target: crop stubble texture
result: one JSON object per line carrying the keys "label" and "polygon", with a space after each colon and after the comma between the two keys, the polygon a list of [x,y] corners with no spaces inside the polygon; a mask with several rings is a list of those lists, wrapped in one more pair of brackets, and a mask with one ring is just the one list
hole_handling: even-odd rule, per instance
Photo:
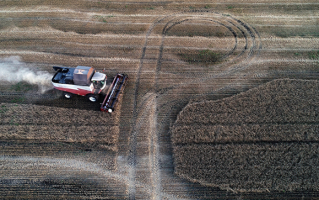
{"label": "crop stubble texture", "polygon": [[95,111],[72,109],[53,107],[33,105],[1,103],[2,112],[0,114],[1,121],[0,123],[1,129],[0,140],[34,140],[50,142],[64,142],[79,143],[85,145],[97,147],[117,151],[116,145],[117,143],[119,131],[117,114],[111,115],[104,113]]}
{"label": "crop stubble texture", "polygon": [[172,141],[174,145],[175,169],[176,174],[206,185],[216,186],[237,191],[280,191],[319,190],[318,173],[318,154],[319,146],[318,142],[319,100],[318,96],[319,82],[315,81],[293,80],[285,79],[273,81],[259,87],[223,100],[194,103],[187,105],[181,113],[172,128]]}

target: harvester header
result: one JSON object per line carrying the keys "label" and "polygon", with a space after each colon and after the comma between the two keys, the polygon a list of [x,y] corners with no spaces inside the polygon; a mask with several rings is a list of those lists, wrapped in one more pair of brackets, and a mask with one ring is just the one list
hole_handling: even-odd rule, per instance
{"label": "harvester header", "polygon": [[124,74],[117,74],[117,75],[114,79],[111,86],[110,86],[106,96],[102,104],[101,105],[101,111],[108,112],[110,113],[113,112],[115,105],[118,100],[120,94],[124,89],[126,81],[128,78],[128,76]]}

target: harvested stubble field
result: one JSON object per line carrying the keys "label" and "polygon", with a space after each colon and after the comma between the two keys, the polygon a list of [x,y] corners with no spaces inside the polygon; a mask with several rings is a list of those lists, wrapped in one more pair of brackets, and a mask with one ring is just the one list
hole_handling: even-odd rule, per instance
{"label": "harvested stubble field", "polygon": [[[286,179],[271,183],[271,192],[248,192],[236,193],[220,188],[228,188],[223,181],[213,187],[191,181],[178,175],[180,168],[174,166],[173,145],[178,144],[178,148],[186,148],[188,144],[195,146],[204,143],[209,151],[220,151],[225,148],[235,148],[235,144],[246,141],[246,148],[255,153],[264,151],[263,142],[276,142],[278,152],[286,148],[289,143],[295,144],[290,149],[294,151],[299,147],[304,150],[297,155],[314,156],[317,139],[317,125],[312,122],[302,123],[314,113],[304,114],[303,110],[310,109],[317,110],[315,102],[297,112],[293,109],[303,102],[283,99],[293,105],[285,112],[287,124],[275,124],[276,120],[283,120],[280,109],[271,114],[272,106],[262,111],[256,106],[256,111],[249,117],[244,111],[240,113],[247,121],[231,121],[239,118],[235,116],[225,119],[222,112],[217,120],[215,116],[197,115],[198,119],[206,119],[207,123],[176,125],[170,130],[181,110],[190,102],[218,100],[235,95],[275,79],[288,78],[309,80],[318,79],[319,14],[317,0],[253,0],[173,1],[153,2],[141,0],[137,1],[40,0],[0,1],[0,78],[6,79],[3,70],[12,66],[53,74],[52,66],[92,66],[112,79],[116,73],[125,72],[129,77],[119,109],[111,116],[98,112],[99,103],[89,104],[83,96],[67,100],[61,98],[61,93],[47,88],[21,80],[8,81],[0,80],[0,145],[1,149],[0,166],[0,196],[11,198],[19,197],[30,199],[52,198],[167,199],[214,199],[263,198],[270,199],[286,197],[297,198],[319,196],[318,190],[303,182],[304,189],[295,184],[285,189],[278,188]],[[192,134],[187,137],[172,137],[171,133],[178,130]],[[251,157],[243,151],[236,154],[253,162],[256,157]],[[249,188],[248,184],[241,190],[254,191],[257,186]],[[221,134],[211,136],[208,129]],[[304,140],[300,147],[294,142]],[[257,116],[276,116],[270,119]],[[216,144],[215,149],[210,148],[211,143]],[[272,92],[271,101],[277,95]],[[292,167],[300,175],[296,165]],[[264,156],[279,156],[275,153]],[[256,132],[262,133],[257,139]],[[245,137],[239,136],[244,131]],[[285,104],[280,107],[288,109]],[[310,181],[314,179],[304,177]]]}
{"label": "harvested stubble field", "polygon": [[71,113],[69,109],[61,108],[54,108],[46,106],[28,105],[1,103],[1,107],[2,111],[0,115],[2,119],[1,124],[2,131],[0,137],[1,140],[36,140],[50,142],[62,142],[79,143],[90,146],[100,146],[113,151],[117,151],[117,143],[119,132],[118,117],[114,116],[106,116],[99,112],[84,110],[75,110]]}
{"label": "harvested stubble field", "polygon": [[176,173],[187,178],[201,183],[235,191],[283,191],[318,190],[319,186],[318,178],[319,146],[318,126],[319,118],[319,96],[317,92],[319,88],[319,81],[289,80],[276,80],[238,95],[221,100],[192,103],[186,106],[179,115],[172,129],[172,140],[175,146],[174,151]]}

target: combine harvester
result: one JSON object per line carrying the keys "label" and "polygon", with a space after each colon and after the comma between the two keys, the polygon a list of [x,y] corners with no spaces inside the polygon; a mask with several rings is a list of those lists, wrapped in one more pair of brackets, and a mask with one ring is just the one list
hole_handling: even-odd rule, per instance
{"label": "combine harvester", "polygon": [[105,74],[97,72],[94,68],[85,66],[77,66],[76,68],[60,67],[54,66],[53,68],[56,72],[52,79],[52,83],[55,89],[63,91],[63,96],[69,100],[73,94],[84,96],[87,96],[89,101],[94,102],[98,101],[100,95],[105,95],[103,102],[100,107],[101,111],[108,112],[110,113],[114,111],[115,106],[120,94],[124,89],[125,84],[128,78],[128,76],[124,74],[117,74],[112,83],[110,87],[107,87],[106,80],[107,82],[107,77]]}

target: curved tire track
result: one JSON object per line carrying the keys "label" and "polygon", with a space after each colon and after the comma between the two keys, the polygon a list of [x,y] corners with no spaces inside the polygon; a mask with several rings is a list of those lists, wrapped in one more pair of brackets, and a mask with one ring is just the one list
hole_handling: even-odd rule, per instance
{"label": "curved tire track", "polygon": [[[152,123],[154,123],[151,127],[152,131],[151,132],[149,145],[150,151],[150,156],[149,163],[151,174],[151,181],[153,184],[153,198],[160,199],[162,198],[160,194],[161,190],[162,190],[161,183],[160,165],[162,164],[160,160],[160,152],[159,139],[163,134],[163,132],[158,130],[157,125],[163,130],[162,124],[165,120],[165,118],[159,122],[157,117],[158,115],[158,102],[157,98],[159,95],[180,87],[179,85],[168,88],[167,87],[165,92],[161,92],[159,89],[159,76],[161,72],[161,67],[163,58],[164,42],[165,37],[169,30],[170,30],[175,26],[191,19],[179,17],[176,15],[169,15],[171,16],[166,16],[154,22],[147,32],[144,45],[142,49],[142,53],[139,66],[137,71],[137,75],[134,92],[134,99],[132,123],[132,130],[130,134],[130,138],[128,162],[130,166],[129,177],[130,177],[129,186],[129,198],[134,200],[137,196],[137,193],[135,185],[137,158],[137,132],[142,122],[138,121],[139,116],[145,116],[142,108],[143,104],[139,108],[138,103],[138,99],[140,83],[140,74],[141,74],[148,42],[148,37],[156,26],[165,20],[169,20],[164,26],[162,30],[162,38],[156,63],[155,76],[155,97],[152,104],[152,109],[154,113],[150,116]],[[217,23],[226,27],[230,31],[231,31],[235,39],[235,44],[233,48],[224,58],[225,59],[234,53],[238,46],[237,34],[230,26],[225,24],[225,23],[210,19],[203,19]],[[248,50],[248,39],[245,32],[238,26],[237,28],[241,31],[245,38],[246,44],[240,55],[236,57],[239,58]],[[255,45],[254,41],[246,59],[250,58],[253,54],[252,51]],[[201,82],[205,79],[209,79],[213,77],[210,75],[201,78],[196,82]],[[166,106],[170,107],[178,101],[178,97]],[[252,32],[251,34],[251,38],[255,38]],[[221,65],[226,65],[230,62],[226,62]],[[228,24],[235,24],[230,22],[228,20]],[[171,141],[164,141],[169,143]]]}
{"label": "curved tire track", "polygon": [[[239,55],[232,60],[221,64],[215,67],[219,68],[229,64],[242,58],[245,53],[248,53],[241,63],[245,61],[248,62],[253,59],[255,55],[261,48],[260,42],[255,41],[256,37],[254,32],[245,24],[237,19],[237,25],[229,19],[226,20],[227,23],[205,18],[204,20],[214,22],[226,27],[233,35],[235,39],[235,44],[233,48],[229,53],[225,55],[223,59],[225,59],[230,56],[234,53],[238,46],[237,34],[236,33],[229,24],[233,25],[237,29],[242,33],[244,37],[246,42],[244,47],[241,51]],[[200,15],[199,19],[195,19],[183,18],[176,17],[167,22],[164,27],[162,31],[162,35],[161,44],[159,49],[159,53],[156,66],[155,87],[156,95],[164,95],[171,91],[180,87],[185,86],[185,84],[170,87],[159,90],[159,76],[161,72],[161,68],[163,56],[164,44],[165,37],[169,31],[175,26],[184,22],[192,20],[202,20]],[[170,102],[165,105],[158,105],[157,98],[156,100],[155,107],[156,111],[154,115],[157,122],[159,124],[160,130],[156,129],[154,137],[156,138],[155,145],[158,145],[158,138],[162,137],[163,135],[167,135],[168,130],[162,125],[165,123],[169,123],[170,119],[167,118],[172,111],[173,106],[180,102],[179,96],[174,98],[170,98]],[[240,70],[245,68],[244,64],[236,65],[227,72],[222,72],[218,74],[209,74],[205,76],[202,76],[196,80],[194,80],[191,84],[195,82],[199,83],[213,78],[218,77],[229,75],[234,73]],[[158,115],[159,113],[157,107],[161,107],[161,110],[166,110],[162,119],[158,119]],[[158,159],[160,149],[157,149],[157,152],[155,152],[153,160]],[[166,164],[166,167],[173,167],[173,161]],[[250,38],[252,44],[249,50],[248,48],[249,44],[248,44]],[[161,163],[159,159],[156,163],[158,165],[164,165],[164,163]],[[163,143],[166,142],[169,147],[170,145],[170,141],[160,141]],[[156,174],[160,169],[155,167],[151,170],[156,170]],[[259,40],[260,38],[257,32],[258,38]],[[236,20],[233,17],[232,20]]]}
{"label": "curved tire track", "polygon": [[138,99],[138,92],[140,84],[140,76],[144,61],[147,45],[148,41],[148,37],[152,32],[155,26],[169,16],[166,16],[156,21],[151,25],[146,34],[145,41],[145,42],[142,49],[142,54],[140,59],[140,63],[137,72],[137,76],[135,84],[134,95],[133,115],[132,120],[133,121],[131,126],[132,130],[130,134],[130,141],[129,148],[128,163],[130,167],[129,176],[129,199],[135,199],[136,197],[136,189],[135,182],[137,158],[136,158],[137,141],[136,136],[137,138],[137,125],[138,115],[139,113],[137,105]]}

